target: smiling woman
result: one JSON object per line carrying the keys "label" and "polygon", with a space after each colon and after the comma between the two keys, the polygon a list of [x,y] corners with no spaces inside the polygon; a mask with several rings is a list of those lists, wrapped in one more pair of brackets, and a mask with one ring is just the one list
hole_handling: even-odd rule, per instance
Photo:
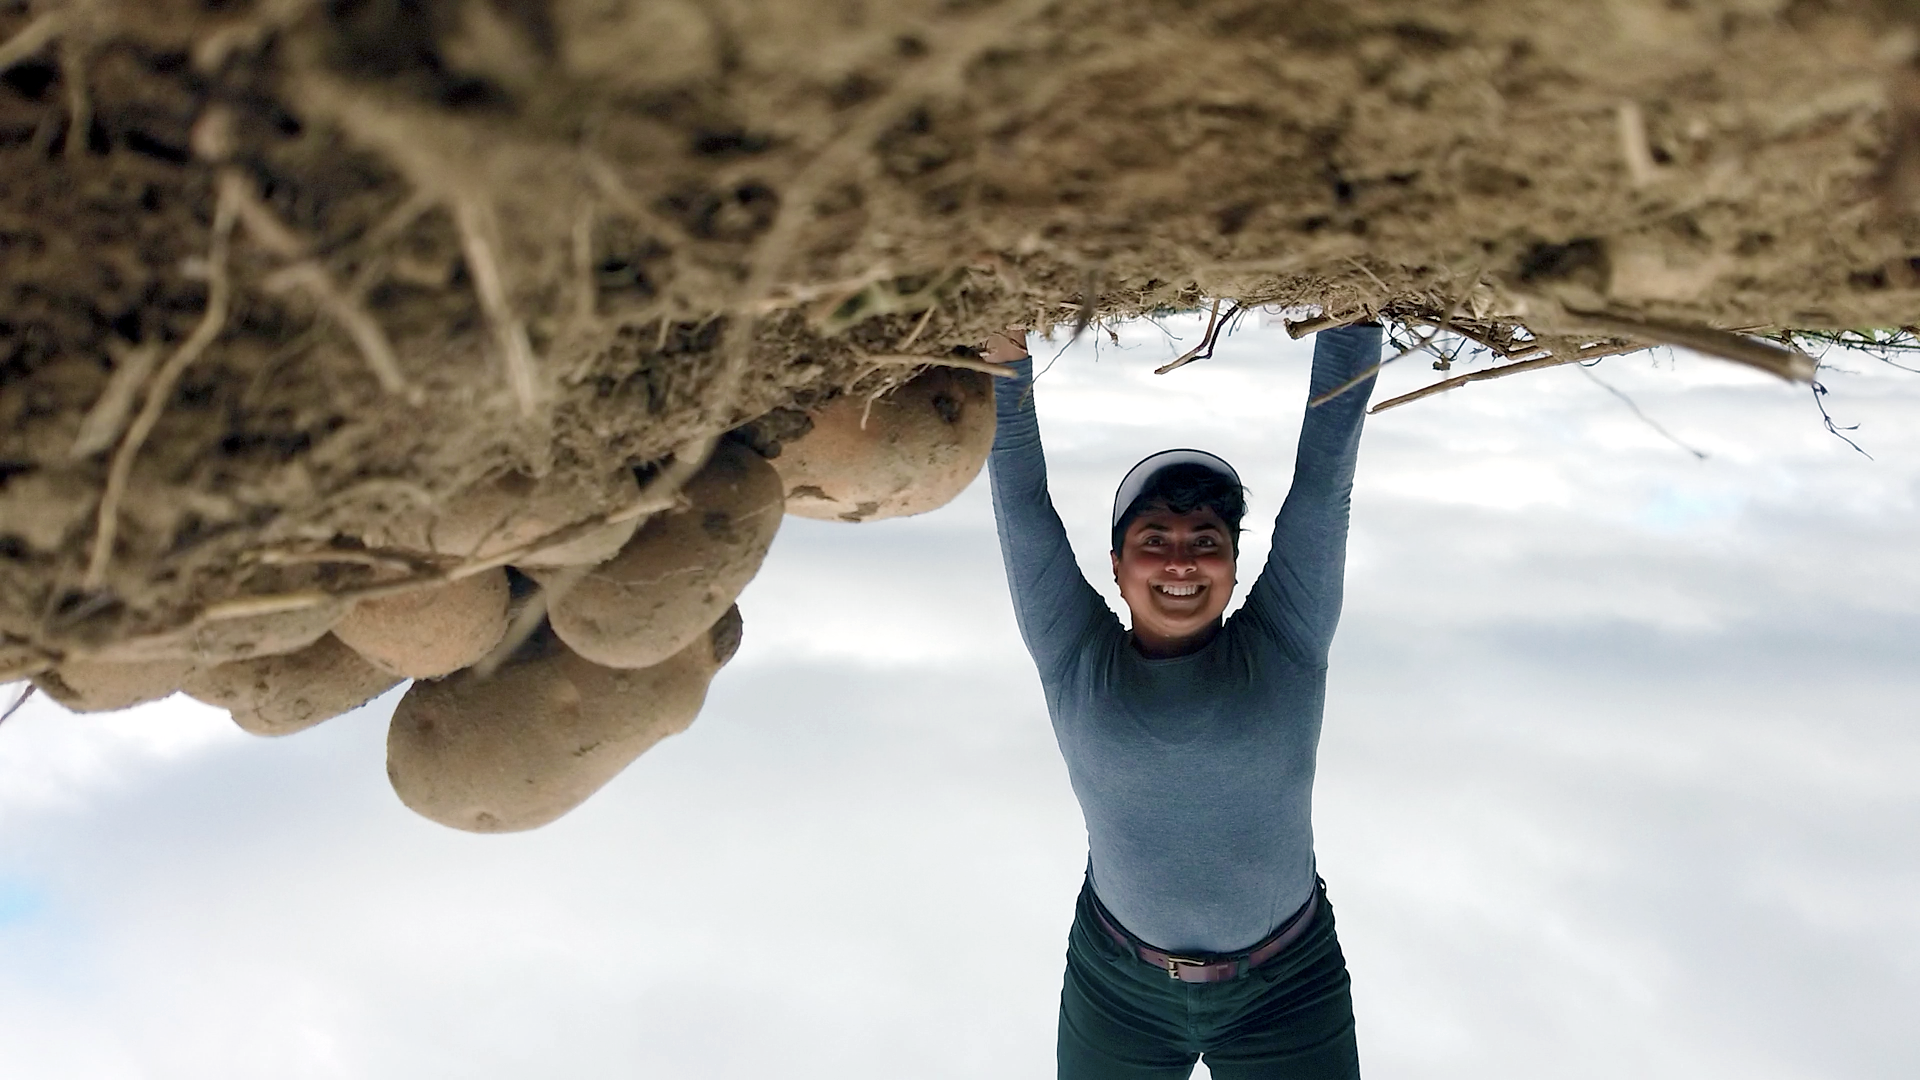
{"label": "smiling woman", "polygon": [[1049,497],[1028,361],[1004,355],[1020,345],[1010,334],[989,352],[1016,368],[997,393],[1001,420],[990,464],[1001,547],[1021,633],[1038,668],[1056,735],[1088,827],[1088,872],[1070,942],[1058,1027],[1057,1065],[1062,1080],[1178,1079],[1203,1057],[1220,1078],[1358,1078],[1358,1061],[1348,975],[1315,863],[1311,822],[1312,788],[1331,644],[1341,605],[1349,509],[1361,424],[1383,340],[1377,323],[1323,331],[1316,342],[1311,393],[1357,383],[1357,390],[1307,411],[1290,494],[1276,519],[1267,565],[1232,621],[1222,618],[1235,584],[1236,538],[1244,501],[1238,476],[1223,460],[1200,451],[1163,451],[1134,466],[1115,496],[1112,567],[1133,625],[1125,632],[1075,567],[1067,535]]}
{"label": "smiling woman", "polygon": [[1226,461],[1200,450],[1170,450],[1154,454],[1134,467],[1123,480],[1115,497],[1112,562],[1115,580],[1134,618],[1133,633],[1136,646],[1148,657],[1175,656],[1204,647],[1217,629],[1234,587],[1238,537],[1245,508],[1244,488]]}

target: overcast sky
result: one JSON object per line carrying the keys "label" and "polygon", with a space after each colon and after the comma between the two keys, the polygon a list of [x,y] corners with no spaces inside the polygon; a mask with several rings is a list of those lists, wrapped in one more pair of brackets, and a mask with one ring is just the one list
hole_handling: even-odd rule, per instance
{"label": "overcast sky", "polygon": [[[919,518],[849,527],[790,518],[742,603],[746,641],[690,732],[661,744],[571,816],[532,834],[475,837],[433,825],[401,807],[384,778],[384,734],[394,697],[286,740],[258,740],[183,697],[113,717],[73,717],[38,699],[0,729],[0,1077],[40,1078],[1050,1078],[1062,952],[1085,855],[1084,832],[1007,602],[983,478],[948,508]],[[1821,375],[1871,460],[1825,433],[1807,392],[1715,361],[1660,352],[1484,384],[1369,418],[1357,484],[1346,612],[1333,652],[1316,806],[1318,852],[1355,982],[1362,1062],[1369,1078],[1910,1078],[1920,1071],[1920,427],[1920,378],[1851,356]],[[1091,578],[1117,603],[1105,565],[1105,513],[1117,478],[1139,457],[1170,445],[1199,445],[1227,456],[1253,488],[1243,571],[1250,577],[1288,483],[1311,346],[1250,321],[1210,359],[1163,377],[1150,370],[1198,338],[1197,320],[1179,318],[1068,347],[1038,383],[1055,497]],[[1381,399],[1439,377],[1411,357],[1382,377]],[[1693,449],[1699,460],[1635,415],[1596,375]]]}

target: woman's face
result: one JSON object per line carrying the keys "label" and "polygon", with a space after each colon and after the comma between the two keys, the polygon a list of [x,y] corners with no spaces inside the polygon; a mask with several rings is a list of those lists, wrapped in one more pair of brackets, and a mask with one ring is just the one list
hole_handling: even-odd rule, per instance
{"label": "woman's face", "polygon": [[1133,634],[1142,654],[1152,657],[1175,656],[1196,650],[1211,640],[1235,586],[1235,558],[1231,534],[1225,522],[1209,507],[1178,515],[1163,505],[1152,507],[1128,524],[1121,550],[1113,555],[1115,579],[1132,614]]}

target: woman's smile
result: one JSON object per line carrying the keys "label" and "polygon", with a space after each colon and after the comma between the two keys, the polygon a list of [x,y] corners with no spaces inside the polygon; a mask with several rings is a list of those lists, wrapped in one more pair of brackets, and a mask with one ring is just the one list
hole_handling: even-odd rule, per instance
{"label": "woman's smile", "polygon": [[1128,526],[1121,549],[1112,557],[1115,580],[1132,615],[1132,634],[1141,653],[1155,657],[1179,655],[1202,648],[1219,628],[1220,620],[1235,585],[1233,538],[1227,525],[1210,507],[1177,514],[1162,505],[1149,508]]}

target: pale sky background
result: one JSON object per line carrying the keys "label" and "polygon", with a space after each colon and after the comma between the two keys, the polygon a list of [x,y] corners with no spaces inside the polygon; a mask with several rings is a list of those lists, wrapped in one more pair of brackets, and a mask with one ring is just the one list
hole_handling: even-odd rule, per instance
{"label": "pale sky background", "polygon": [[[1006,599],[983,477],[949,508],[915,519],[848,527],[790,518],[742,603],[747,639],[692,730],[659,746],[567,819],[527,835],[473,837],[429,823],[401,807],[384,778],[384,732],[393,697],[290,739],[258,740],[183,697],[112,717],[73,717],[37,700],[0,728],[0,1078],[45,1078],[1050,1078],[1062,952],[1084,859],[1084,832]],[[1677,449],[1578,368],[1485,384],[1369,418],[1357,484],[1346,613],[1333,653],[1316,808],[1318,849],[1353,974],[1363,1065],[1370,1080],[1584,1077],[1905,1080],[1920,1070],[1920,377],[1836,354],[1830,406],[1877,460],[1862,458],[1823,430],[1807,392],[1715,361],[1660,353],[1604,361],[1594,372],[1708,459]],[[1289,477],[1311,346],[1249,321],[1212,359],[1163,377],[1150,370],[1198,338],[1196,318],[1121,327],[1121,346],[1089,337],[1064,352],[1037,389],[1057,500],[1093,580],[1107,589],[1104,513],[1115,482],[1137,458],[1168,445],[1200,445],[1232,459],[1254,490],[1242,570],[1250,579]],[[1412,357],[1386,372],[1378,399],[1439,377]]]}

